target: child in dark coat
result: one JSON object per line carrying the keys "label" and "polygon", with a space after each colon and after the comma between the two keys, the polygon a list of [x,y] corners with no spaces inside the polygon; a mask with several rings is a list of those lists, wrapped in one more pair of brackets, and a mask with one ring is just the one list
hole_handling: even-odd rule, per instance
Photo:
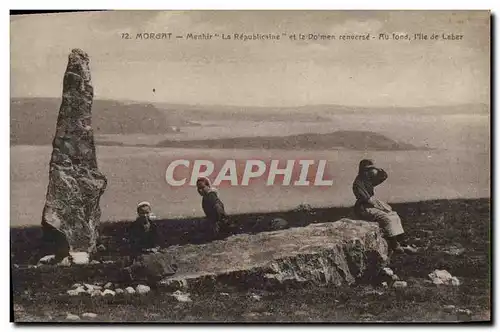
{"label": "child in dark coat", "polygon": [[152,212],[150,203],[146,202],[140,202],[137,207],[137,217],[130,227],[128,233],[128,240],[134,253],[138,254],[142,252],[148,252],[157,251],[159,247],[159,242],[157,226],[154,222],[156,218]]}
{"label": "child in dark coat", "polygon": [[216,189],[212,187],[210,180],[208,178],[202,177],[197,180],[197,189],[198,193],[202,196],[202,207],[205,214],[212,228],[213,233],[214,237],[221,237],[226,236],[229,230],[228,227],[229,225],[228,218],[225,212],[224,204],[219,197]]}

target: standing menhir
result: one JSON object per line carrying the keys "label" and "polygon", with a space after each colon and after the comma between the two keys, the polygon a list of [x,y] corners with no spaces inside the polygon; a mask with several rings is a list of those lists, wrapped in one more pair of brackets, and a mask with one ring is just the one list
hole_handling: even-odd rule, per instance
{"label": "standing menhir", "polygon": [[380,200],[375,197],[374,188],[386,180],[388,176],[384,170],[375,166],[373,161],[368,159],[363,159],[359,164],[358,174],[353,184],[353,191],[357,200],[354,209],[357,216],[362,219],[379,223],[387,240],[391,250],[397,252],[403,252],[406,250],[410,252],[415,252],[415,249],[409,246],[402,247],[400,243],[403,239],[404,231],[399,215],[393,210],[390,205]]}
{"label": "standing menhir", "polygon": [[91,253],[95,252],[98,238],[98,229],[101,213],[99,202],[107,184],[106,177],[98,170],[94,140],[91,124],[93,93],[88,55],[80,49],[73,49],[70,54],[63,82],[63,91],[62,102],[59,112],[49,169],[49,181],[42,218],[42,226],[47,254],[56,254],[56,260],[60,260],[69,255],[70,251],[81,251]]}

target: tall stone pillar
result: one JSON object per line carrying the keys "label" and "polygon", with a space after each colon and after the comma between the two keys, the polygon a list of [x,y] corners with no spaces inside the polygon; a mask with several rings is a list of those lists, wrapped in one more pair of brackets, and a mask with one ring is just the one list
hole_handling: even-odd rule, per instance
{"label": "tall stone pillar", "polygon": [[52,253],[61,258],[68,256],[70,251],[82,251],[91,253],[95,252],[101,213],[99,204],[100,198],[106,189],[107,179],[99,170],[97,164],[93,132],[91,125],[93,90],[88,55],[80,49],[73,49],[70,54],[63,82],[62,103],[60,107],[50,163],[49,178],[45,204],[42,217],[42,225],[45,240],[52,242]]}

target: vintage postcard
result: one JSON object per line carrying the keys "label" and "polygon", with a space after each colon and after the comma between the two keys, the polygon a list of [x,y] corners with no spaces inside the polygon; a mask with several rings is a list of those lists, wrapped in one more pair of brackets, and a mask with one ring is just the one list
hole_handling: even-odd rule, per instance
{"label": "vintage postcard", "polygon": [[10,15],[11,82],[10,123],[10,201],[12,304],[14,322],[161,322],[165,323],[256,322],[491,322],[490,113],[490,11],[208,11],[100,11]]}

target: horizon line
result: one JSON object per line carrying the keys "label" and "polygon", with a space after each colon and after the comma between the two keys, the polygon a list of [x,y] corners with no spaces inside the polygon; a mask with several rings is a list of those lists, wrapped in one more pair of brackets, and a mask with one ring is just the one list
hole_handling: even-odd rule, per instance
{"label": "horizon line", "polygon": [[[276,106],[272,105],[268,106],[262,106],[230,104],[194,103],[196,104],[162,101],[141,100],[127,99],[115,99],[107,97],[102,98],[94,98],[94,101],[98,100],[103,101],[111,101],[142,104],[150,104],[156,107],[159,104],[181,105],[190,106],[198,106],[211,107],[209,106],[248,108],[301,108],[306,107],[329,106],[356,108],[413,108],[436,107],[455,107],[469,105],[482,105],[491,107],[491,103],[481,102],[454,103],[446,104],[433,104],[417,106],[399,105],[369,106],[342,104],[329,104],[325,103],[311,104],[306,104],[287,106]],[[62,99],[62,97],[44,96],[11,96],[9,100],[18,99]]]}

